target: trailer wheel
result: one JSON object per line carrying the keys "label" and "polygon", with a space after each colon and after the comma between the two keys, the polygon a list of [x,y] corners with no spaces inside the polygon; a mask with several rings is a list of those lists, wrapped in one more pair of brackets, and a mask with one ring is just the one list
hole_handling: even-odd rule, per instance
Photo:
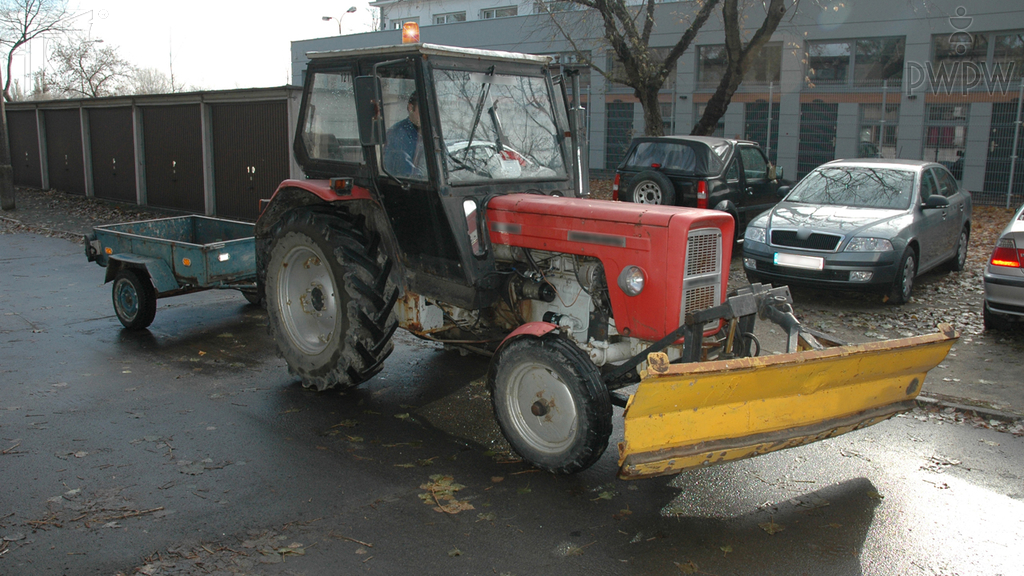
{"label": "trailer wheel", "polygon": [[155,290],[148,276],[130,268],[122,267],[117,273],[113,282],[112,293],[113,306],[118,319],[127,330],[142,330],[151,324],[155,316],[157,299]]}
{"label": "trailer wheel", "polygon": [[516,452],[533,466],[553,473],[570,474],[581,471],[596,463],[606,449],[612,428],[612,409],[608,391],[602,382],[598,369],[578,347],[563,337],[552,333],[540,338],[521,337],[502,347],[492,361],[488,382],[496,417],[503,434]]}
{"label": "trailer wheel", "polygon": [[350,387],[367,380],[380,370],[383,362],[393,349],[391,338],[398,325],[392,313],[399,291],[389,280],[391,264],[377,235],[365,229],[361,218],[342,213],[330,215],[308,211],[297,211],[285,217],[272,236],[264,287],[270,331],[291,372],[301,378],[304,386],[322,391],[335,386]]}

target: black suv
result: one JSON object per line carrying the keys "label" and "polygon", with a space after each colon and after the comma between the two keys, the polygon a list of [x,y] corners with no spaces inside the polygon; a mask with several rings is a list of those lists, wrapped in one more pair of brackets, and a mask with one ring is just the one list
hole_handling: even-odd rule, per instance
{"label": "black suv", "polygon": [[613,185],[613,200],[650,204],[674,205],[717,209],[730,213],[737,223],[736,238],[742,238],[747,222],[774,205],[782,198],[778,188],[792,184],[781,179],[783,170],[772,165],[755,142],[712,137],[686,136],[636,137],[631,143],[624,160],[617,168]]}

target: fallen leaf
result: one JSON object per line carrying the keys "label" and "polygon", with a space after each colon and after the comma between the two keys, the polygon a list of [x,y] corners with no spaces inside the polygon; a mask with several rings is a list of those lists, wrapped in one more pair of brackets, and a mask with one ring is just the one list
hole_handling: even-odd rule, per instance
{"label": "fallen leaf", "polygon": [[784,526],[774,523],[774,521],[770,521],[766,523],[760,523],[759,526],[766,532],[770,535],[773,535],[784,530]]}
{"label": "fallen leaf", "polygon": [[491,478],[491,482],[494,483],[499,483],[503,481],[505,477],[499,476],[492,476]]}
{"label": "fallen leaf", "polygon": [[453,548],[448,552],[448,556],[450,557],[454,557],[461,556],[462,552],[457,548]]}
{"label": "fallen leaf", "polygon": [[205,356],[207,352],[199,350],[201,351],[198,352],[199,356]]}
{"label": "fallen leaf", "polygon": [[345,427],[355,427],[358,425],[358,421],[349,419],[350,420],[344,420],[330,427],[332,428]]}
{"label": "fallen leaf", "polygon": [[881,500],[885,497],[876,491],[869,491],[868,493],[867,491],[867,496],[871,498]]}
{"label": "fallen leaf", "polygon": [[679,569],[682,574],[694,574],[698,573],[699,569],[697,565],[693,561],[689,561],[683,564],[677,562],[673,562]]}
{"label": "fallen leaf", "polygon": [[726,556],[730,553],[734,551],[731,545],[726,545],[719,548],[724,552],[724,556]]}
{"label": "fallen leaf", "polygon": [[494,512],[490,512],[488,513],[479,513],[477,516],[479,521],[487,521],[492,522],[496,520],[497,516]]}

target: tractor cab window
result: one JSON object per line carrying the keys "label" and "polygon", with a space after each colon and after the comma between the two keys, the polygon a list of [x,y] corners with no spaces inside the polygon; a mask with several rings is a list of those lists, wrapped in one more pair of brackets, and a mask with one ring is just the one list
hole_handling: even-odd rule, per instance
{"label": "tractor cab window", "polygon": [[362,148],[360,147],[352,74],[348,71],[328,71],[315,73],[308,98],[307,112],[301,135],[307,156],[311,159],[347,162],[363,162]]}
{"label": "tractor cab window", "polygon": [[423,137],[420,118],[420,104],[411,67],[405,64],[381,68],[378,72],[381,89],[382,112],[387,130],[379,164],[387,174],[402,179],[427,180],[427,164],[424,152]]}
{"label": "tractor cab window", "polygon": [[565,179],[567,172],[561,137],[555,118],[556,112],[545,78],[456,70],[436,69],[433,75],[443,146],[443,161],[450,183],[454,185],[500,180],[514,180]]}

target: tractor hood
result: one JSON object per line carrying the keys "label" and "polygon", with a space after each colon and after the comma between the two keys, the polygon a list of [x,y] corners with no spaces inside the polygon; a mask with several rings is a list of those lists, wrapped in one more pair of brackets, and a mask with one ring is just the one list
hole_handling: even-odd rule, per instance
{"label": "tractor hood", "polygon": [[[531,194],[514,194],[492,198],[487,205],[487,223],[491,243],[598,258],[604,267],[617,330],[622,334],[653,342],[681,326],[684,313],[720,304],[725,298],[734,229],[733,219],[725,212],[689,208],[642,205],[599,200],[553,197]],[[618,287],[617,278],[627,266],[638,266],[645,275],[645,288],[637,296],[628,296]]]}

